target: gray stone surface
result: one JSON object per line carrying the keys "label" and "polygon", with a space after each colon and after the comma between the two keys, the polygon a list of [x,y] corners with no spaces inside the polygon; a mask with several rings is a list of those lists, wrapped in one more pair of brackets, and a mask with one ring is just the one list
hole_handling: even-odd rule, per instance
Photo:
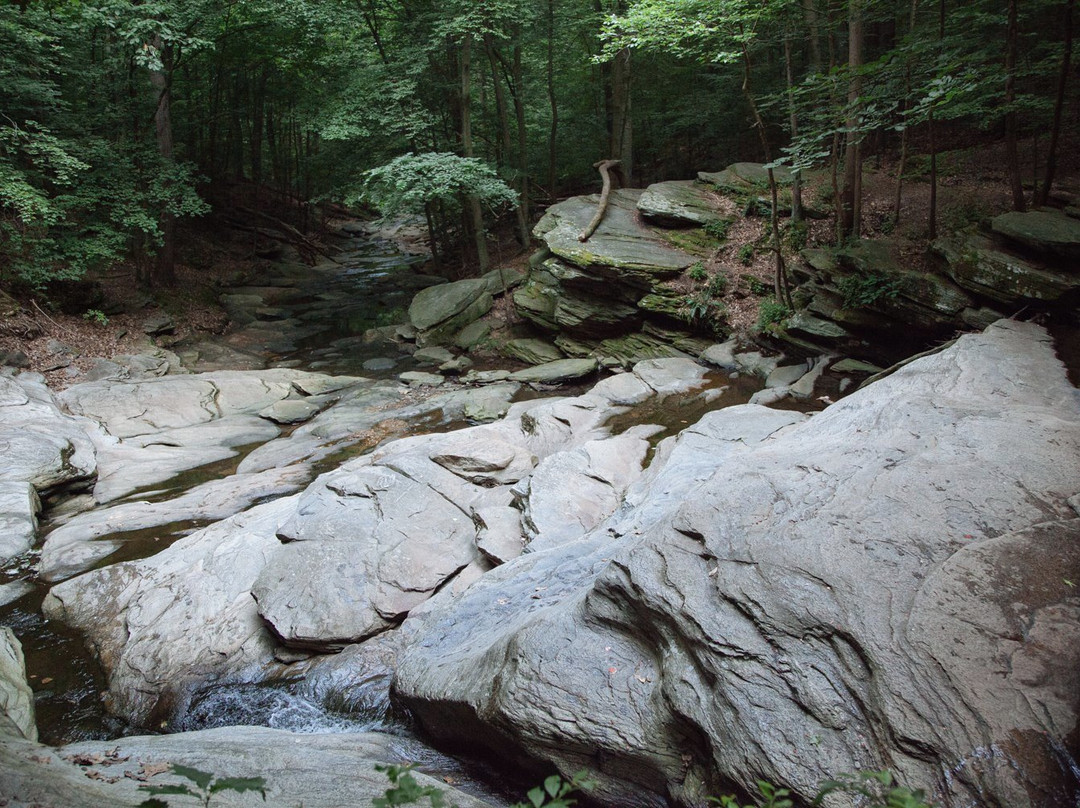
{"label": "gray stone surface", "polygon": [[97,561],[109,555],[120,545],[102,540],[113,535],[182,523],[203,523],[225,519],[257,503],[294,493],[308,482],[311,475],[305,466],[291,466],[254,473],[235,474],[196,486],[175,497],[156,502],[132,501],[80,514],[49,533],[42,550],[39,573],[45,581],[56,581],[84,571]]}
{"label": "gray stone surface", "polygon": [[599,196],[573,197],[550,207],[535,229],[534,234],[543,240],[552,253],[581,268],[610,268],[616,278],[627,275],[644,278],[674,275],[691,265],[697,259],[673,247],[637,220],[637,204],[641,191],[618,190],[611,193],[609,206],[599,227],[587,242],[582,243],[577,239],[595,213]]}
{"label": "gray stone surface", "polygon": [[[487,298],[489,310],[491,297],[485,279],[468,279],[430,287],[422,290],[414,296],[409,308],[409,321],[421,334],[440,328],[449,322],[456,321],[459,316],[475,307],[478,301]],[[458,324],[454,331],[458,330],[479,317],[484,311]]]}
{"label": "gray stone surface", "polygon": [[472,515],[477,528],[476,544],[479,550],[494,564],[501,564],[520,556],[524,549],[526,541],[520,509],[509,506],[490,506],[476,509]]}
{"label": "gray stone surface", "polygon": [[598,366],[596,360],[590,359],[562,359],[546,363],[512,373],[509,378],[513,381],[527,383],[554,383],[579,379],[596,372]]}
{"label": "gray stone surface", "polygon": [[785,387],[790,385],[799,380],[809,369],[807,363],[802,362],[797,364],[789,365],[778,367],[769,373],[765,380],[765,388]]}
{"label": "gray stone surface", "polygon": [[700,359],[707,364],[715,366],[728,371],[736,370],[737,366],[734,356],[737,346],[737,340],[730,340],[726,342],[715,344],[709,347],[700,355]]}
{"label": "gray stone surface", "polygon": [[17,480],[0,480],[0,562],[30,549],[36,537],[37,527],[37,515],[40,510],[40,504],[36,491],[30,482]]}
{"label": "gray stone surface", "polygon": [[701,185],[690,181],[669,181],[650,185],[641,196],[637,204],[638,210],[647,218],[665,226],[685,227],[690,226],[700,226],[722,218],[718,196]]}
{"label": "gray stone surface", "polygon": [[551,341],[535,338],[519,338],[510,340],[503,344],[503,349],[507,354],[528,364],[538,365],[559,360],[566,357]]}
{"label": "gray stone surface", "polygon": [[821,781],[835,772],[890,768],[902,782],[937,788],[935,801],[1015,808],[1068,803],[1076,781],[1056,756],[1079,726],[1080,606],[1070,582],[1080,577],[1080,520],[1067,502],[1080,491],[1080,393],[1069,384],[1046,333],[1034,325],[1006,321],[909,365],[811,417],[748,406],[719,411],[658,448],[656,459],[611,518],[577,542],[523,555],[491,571],[442,611],[425,610],[409,619],[394,689],[433,737],[484,746],[505,759],[523,755],[551,762],[566,773],[588,768],[605,802],[697,801],[735,785],[751,793],[756,779],[769,779],[808,801]]}
{"label": "gray stone surface", "polygon": [[403,383],[415,387],[438,387],[445,383],[445,378],[439,374],[421,371],[407,371],[398,375],[398,379]]}
{"label": "gray stone surface", "polygon": [[1012,211],[995,217],[990,224],[995,233],[1019,245],[1049,257],[1055,257],[1073,261],[1080,259],[1080,220],[1053,210],[1039,210],[1024,212]]}
{"label": "gray stone surface", "polygon": [[[258,790],[239,793],[225,788],[214,793],[208,803],[216,808],[245,808],[301,805],[312,808],[371,805],[390,786],[385,774],[375,770],[376,764],[406,763],[420,751],[387,733],[349,733],[301,734],[259,727],[230,727],[167,735],[126,737],[109,741],[87,741],[55,749],[24,741],[0,738],[0,791],[11,808],[38,806],[84,806],[95,808],[134,808],[150,797],[139,785],[193,785],[167,769],[174,763],[225,778],[264,778],[265,798]],[[444,793],[447,803],[467,808],[484,808],[484,802],[419,771],[412,775],[422,787],[434,786]],[[204,803],[195,797],[170,794],[163,798],[171,808],[193,808]]]}
{"label": "gray stone surface", "polygon": [[303,399],[283,399],[259,411],[258,415],[278,424],[287,425],[302,423],[308,420],[318,413],[321,408],[316,404]]}
{"label": "gray stone surface", "polygon": [[0,626],[0,737],[14,737],[36,742],[38,736],[35,722],[34,697],[26,678],[25,662],[21,645],[10,628]]}
{"label": "gray stone surface", "polygon": [[254,508],[192,534],[151,558],[106,566],[55,585],[44,599],[43,612],[88,634],[107,673],[110,709],[137,725],[145,725],[152,714],[170,715],[193,691],[209,682],[225,683],[251,680],[273,662],[273,641],[267,633],[250,593],[253,583],[269,557],[281,547],[275,531],[295,507],[295,499],[287,497]]}

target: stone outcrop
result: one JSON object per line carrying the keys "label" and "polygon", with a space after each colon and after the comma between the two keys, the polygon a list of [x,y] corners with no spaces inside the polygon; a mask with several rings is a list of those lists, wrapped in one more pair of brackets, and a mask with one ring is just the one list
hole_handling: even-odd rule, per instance
{"label": "stone outcrop", "polygon": [[939,801],[1000,807],[1073,805],[1077,784],[1067,758],[1074,755],[1080,707],[1080,602],[1073,584],[1080,575],[1080,515],[1074,507],[1080,487],[1080,394],[1069,383],[1044,331],[1033,325],[1004,321],[879,380],[812,418],[748,405],[717,411],[659,447],[650,468],[630,487],[616,512],[579,540],[520,556],[488,573],[449,605],[418,611],[402,627],[407,634],[393,689],[434,738],[488,748],[509,765],[545,760],[568,773],[585,768],[600,781],[600,798],[611,803],[699,802],[706,796],[768,779],[809,800],[819,782],[837,772],[889,768],[905,783],[926,786]]}
{"label": "stone outcrop", "polygon": [[[461,593],[496,564],[529,549],[525,542],[566,542],[556,511],[565,504],[574,506],[576,531],[585,532],[612,513],[642,468],[646,448],[644,434],[609,435],[607,421],[630,406],[660,396],[704,386],[706,369],[685,359],[641,363],[635,371],[599,381],[588,394],[572,398],[532,400],[511,405],[504,420],[452,432],[394,440],[319,477],[303,493],[258,506],[187,536],[151,558],[115,564],[80,575],[52,587],[43,607],[46,614],[87,632],[108,676],[110,709],[140,726],[180,714],[192,695],[210,686],[255,681],[282,675],[282,665],[310,652],[339,650],[388,632],[430,599]],[[426,401],[425,406],[463,413],[473,396],[454,403],[458,392]],[[555,470],[564,466],[574,471],[578,495],[571,503],[563,498],[565,480]],[[260,458],[259,465],[289,454],[288,442]],[[513,384],[487,387],[513,391]],[[329,417],[343,402],[315,419]]]}

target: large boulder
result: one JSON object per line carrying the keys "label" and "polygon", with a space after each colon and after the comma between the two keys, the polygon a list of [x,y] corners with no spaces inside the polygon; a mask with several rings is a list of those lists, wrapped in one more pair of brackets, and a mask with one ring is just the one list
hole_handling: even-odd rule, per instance
{"label": "large boulder", "polygon": [[657,277],[670,277],[690,266],[696,258],[671,246],[662,237],[637,219],[637,204],[642,192],[633,190],[618,190],[611,193],[608,208],[598,228],[586,242],[580,242],[579,236],[593,218],[599,201],[597,196],[574,197],[552,206],[534,229],[534,235],[542,239],[553,254],[576,266],[601,273],[606,277],[635,279],[638,283],[649,283]]}
{"label": "large boulder", "polygon": [[9,628],[0,627],[0,737],[14,737],[34,741],[38,740],[34,714],[34,697],[26,678],[25,662],[20,643]]}
{"label": "large boulder", "polygon": [[579,541],[519,556],[484,576],[445,610],[411,618],[393,689],[433,738],[487,748],[508,764],[544,761],[567,773],[586,768],[598,780],[601,800],[618,804],[695,803],[735,786],[752,793],[759,778],[778,783],[808,802],[821,781],[844,770],[892,769],[902,781],[930,788],[939,802],[1006,808],[1074,805],[1077,781],[1067,762],[1077,757],[1080,600],[1073,585],[1080,575],[1080,518],[1069,502],[1080,490],[1080,393],[1069,384],[1045,331],[1033,325],[1004,320],[859,391],[810,419],[750,405],[719,411],[658,448],[656,458],[613,516]]}
{"label": "large boulder", "polygon": [[641,196],[637,205],[639,211],[648,219],[664,226],[686,227],[701,226],[724,218],[723,205],[720,197],[702,185],[689,181],[669,181],[650,185]]}
{"label": "large boulder", "polygon": [[409,307],[409,320],[418,332],[417,342],[421,345],[432,345],[452,342],[454,336],[464,327],[477,320],[489,311],[494,303],[490,288],[496,281],[485,277],[458,281],[429,287],[420,291],[413,299]]}
{"label": "large boulder", "polygon": [[1080,220],[1055,210],[1038,210],[1024,212],[1012,211],[995,217],[991,223],[993,232],[1015,244],[1046,257],[1074,261],[1080,259]]}

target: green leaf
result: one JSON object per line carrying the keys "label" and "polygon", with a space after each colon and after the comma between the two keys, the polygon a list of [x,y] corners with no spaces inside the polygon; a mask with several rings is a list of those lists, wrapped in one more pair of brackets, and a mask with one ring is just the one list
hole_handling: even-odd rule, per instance
{"label": "green leaf", "polygon": [[193,782],[201,789],[205,790],[214,778],[213,774],[191,767],[184,766],[179,764],[172,764],[172,772],[177,775]]}

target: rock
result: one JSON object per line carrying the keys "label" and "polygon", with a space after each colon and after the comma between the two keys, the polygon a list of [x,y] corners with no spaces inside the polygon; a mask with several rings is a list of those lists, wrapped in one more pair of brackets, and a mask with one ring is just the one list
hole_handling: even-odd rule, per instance
{"label": "rock", "polygon": [[765,380],[765,388],[787,387],[800,379],[809,369],[807,364],[804,362],[797,364],[778,367],[769,373]]}
{"label": "rock", "polygon": [[461,382],[468,384],[488,384],[507,381],[511,375],[509,370],[501,370],[482,371],[470,370],[466,375],[462,377]]}
{"label": "rock", "polygon": [[503,440],[491,438],[478,443],[469,431],[454,433],[441,443],[437,453],[431,456],[431,460],[472,484],[484,487],[493,487],[501,485],[512,485],[531,473],[536,463],[536,458],[522,448]]}
{"label": "rock", "polygon": [[441,386],[445,381],[444,377],[436,373],[430,373],[419,371],[409,371],[399,374],[398,379],[403,383],[413,387],[432,386]]}
{"label": "rock", "polygon": [[702,384],[708,369],[689,358],[645,359],[634,366],[634,374],[660,395],[684,392]]}
{"label": "rock", "polygon": [[596,212],[598,196],[574,197],[550,207],[534,230],[534,235],[542,239],[553,254],[579,267],[598,270],[611,277],[627,277],[647,282],[652,278],[671,276],[690,266],[696,259],[687,253],[669,246],[662,238],[636,220],[637,206],[641,191],[615,190],[609,196],[609,206],[600,225],[587,242],[582,243],[577,238]]}
{"label": "rock", "polygon": [[387,357],[379,357],[367,360],[362,364],[363,370],[376,372],[381,371],[385,371],[393,369],[397,364],[395,360]]}
{"label": "rock", "polygon": [[983,330],[1004,317],[1002,312],[986,307],[982,307],[976,308],[970,307],[964,309],[961,313],[961,317],[964,323],[971,328],[978,330]]}
{"label": "rock", "polygon": [[557,297],[553,315],[554,321],[560,330],[579,338],[599,338],[636,330],[641,325],[641,313],[636,306],[614,301],[607,297],[589,295],[576,290],[565,290]]}
{"label": "rock", "polygon": [[18,580],[3,584],[0,584],[0,607],[4,606],[17,600],[34,591],[35,587],[26,580]]}
{"label": "rock", "polygon": [[1024,212],[1012,211],[993,218],[991,224],[993,232],[1020,246],[1045,256],[1073,261],[1080,259],[1080,220],[1051,209]]}
{"label": "rock", "polygon": [[849,358],[845,358],[838,361],[831,365],[830,370],[839,373],[851,373],[874,374],[882,372],[883,369],[871,363],[859,360]]}
{"label": "rock", "polygon": [[31,548],[36,537],[37,527],[37,516],[41,506],[36,492],[31,482],[20,480],[0,480],[0,563]]}
{"label": "rock", "polygon": [[[0,377],[0,455],[4,460],[0,467],[0,483],[28,483],[41,494],[49,493],[59,488],[85,484],[92,479],[97,469],[94,447],[88,433],[94,433],[94,425],[62,413],[42,377],[36,374],[23,373],[13,378]],[[20,506],[15,511],[25,514],[25,509]]]}
{"label": "rock", "polygon": [[470,351],[476,348],[488,338],[491,333],[492,328],[490,323],[484,321],[478,320],[464,327],[454,338],[454,345],[463,350]]}
{"label": "rock", "polygon": [[250,324],[256,321],[255,310],[264,305],[264,300],[262,296],[257,294],[226,294],[219,297],[219,301],[227,314],[231,323],[235,326],[242,326]]}
{"label": "rock", "polygon": [[722,370],[731,371],[736,370],[737,366],[734,356],[737,345],[737,340],[730,340],[723,343],[715,344],[709,347],[700,355],[700,359],[708,364],[721,368]]}
{"label": "rock", "polygon": [[527,273],[516,267],[503,267],[489,272],[480,277],[486,285],[486,289],[492,296],[501,295],[521,285],[526,279]]}
{"label": "rock", "polygon": [[[97,808],[135,808],[146,803],[148,795],[140,786],[148,785],[196,788],[191,781],[169,771],[170,765],[182,766],[214,776],[223,787],[230,778],[262,778],[265,795],[258,790],[238,792],[227,787],[214,791],[209,804],[223,808],[251,808],[268,805],[334,808],[345,805],[371,805],[390,785],[386,775],[374,767],[379,764],[403,764],[420,752],[389,733],[297,733],[247,725],[165,735],[124,737],[109,741],[85,741],[56,749],[14,739],[0,740],[0,790],[14,806],[93,806]],[[463,808],[485,808],[486,803],[416,770],[410,774],[421,788],[437,788],[448,802]],[[204,804],[201,799],[169,794],[167,804],[177,808]]]}
{"label": "rock", "polygon": [[542,272],[533,272],[525,285],[514,292],[513,299],[515,309],[520,315],[540,328],[549,331],[558,331],[558,326],[553,317],[559,292],[557,284],[551,276]]}
{"label": "rock", "polygon": [[783,322],[783,330],[798,337],[815,341],[830,344],[851,339],[851,334],[843,327],[832,321],[813,316],[805,311],[798,311]]}
{"label": "rock", "polygon": [[258,415],[278,424],[289,425],[305,422],[319,412],[320,407],[302,399],[283,399],[259,411]]}
{"label": "rock", "polygon": [[144,319],[141,326],[142,332],[150,336],[155,336],[165,334],[171,334],[175,329],[175,323],[172,317],[166,312],[156,312]]}
{"label": "rock", "polygon": [[435,286],[420,291],[413,299],[409,307],[409,322],[418,330],[417,341],[421,346],[437,344],[451,340],[454,334],[489,311],[493,304],[492,296],[487,290],[487,282],[483,279],[469,279]]}
{"label": "rock", "polygon": [[88,635],[108,676],[108,709],[137,726],[147,726],[153,716],[166,718],[181,710],[194,691],[208,683],[248,682],[273,661],[273,645],[249,592],[266,562],[281,546],[275,534],[278,527],[295,509],[295,498],[285,497],[256,507],[192,534],[151,558],[109,565],[57,584],[47,594],[41,609],[49,619],[60,620]]}
{"label": "rock", "polygon": [[[393,688],[427,733],[438,740],[488,749],[511,767],[527,759],[544,761],[566,773],[585,768],[600,782],[595,796],[610,804],[694,803],[764,778],[809,801],[822,781],[836,772],[890,768],[901,782],[937,787],[935,802],[1017,808],[1069,803],[1076,779],[1056,756],[1075,729],[1080,705],[1077,595],[1057,579],[1080,576],[1080,520],[1068,503],[1080,486],[1080,393],[1070,385],[1043,329],[1007,320],[861,389],[812,418],[745,405],[709,414],[699,426],[661,444],[652,465],[612,517],[579,541],[522,556],[494,569],[443,609],[410,617]],[[983,766],[989,748],[1001,764]],[[942,770],[965,774],[941,780]]]}
{"label": "rock", "polygon": [[80,514],[50,532],[43,547],[39,568],[40,578],[50,582],[64,579],[87,569],[95,562],[111,555],[123,542],[101,541],[115,535],[187,522],[204,523],[225,519],[257,503],[294,493],[308,482],[311,475],[303,465],[246,474],[235,474],[198,485],[175,497],[158,502],[132,501]]}
{"label": "rock", "polygon": [[[1053,270],[1036,264],[1022,256],[997,246],[986,236],[976,232],[964,232],[935,240],[933,250],[947,260],[947,273],[960,286],[982,296],[1006,305],[1020,305],[1029,301],[1051,302],[1080,287],[1080,274]],[[1036,214],[1016,214],[1022,216]]]}
{"label": "rock", "polygon": [[439,373],[444,374],[457,376],[468,370],[473,365],[473,361],[467,356],[462,355],[442,363],[438,368]]}
{"label": "rock", "polygon": [[503,344],[503,349],[507,354],[528,364],[538,365],[559,360],[565,358],[562,352],[555,345],[548,341],[534,338],[521,338],[510,340]]}
{"label": "rock", "polygon": [[762,378],[767,378],[779,365],[780,357],[770,356],[764,356],[761,352],[754,352],[738,353],[734,357],[737,368],[741,372],[756,375]]}
{"label": "rock", "polygon": [[26,353],[17,349],[9,351],[0,351],[0,366],[4,366],[16,368],[28,368],[30,365],[30,360]]}
{"label": "rock", "polygon": [[444,347],[438,346],[428,346],[430,347],[421,348],[414,352],[413,357],[421,366],[437,366],[453,359],[455,355]]}
{"label": "rock", "polygon": [[[738,190],[744,190],[753,189],[760,190],[768,188],[768,174],[764,164],[741,162],[732,164],[721,171],[713,173],[705,172],[699,172],[697,176],[700,182]],[[789,185],[792,181],[791,169],[781,166],[773,169],[775,178],[779,184]]]}
{"label": "rock", "polygon": [[625,435],[592,441],[574,449],[550,455],[540,462],[528,482],[528,491],[523,510],[523,519],[528,539],[527,552],[539,552],[578,540],[612,514],[619,505],[626,490],[640,475],[645,456],[649,446],[647,441],[632,435]]}
{"label": "rock", "polygon": [[580,379],[597,371],[597,363],[595,359],[561,359],[514,372],[509,377],[511,381],[527,383],[555,383]]}
{"label": "rock", "polygon": [[58,356],[79,356],[76,350],[70,346],[54,338],[49,338],[46,343],[46,349],[50,354]]}
{"label": "rock", "polygon": [[693,181],[670,181],[650,185],[641,196],[636,207],[646,218],[664,226],[676,227],[699,226],[724,218],[720,211],[717,196]]}
{"label": "rock", "polygon": [[477,530],[476,544],[479,550],[496,565],[505,563],[520,555],[524,549],[526,540],[521,511],[509,506],[489,506],[475,511],[473,517]]}
{"label": "rock", "polygon": [[[34,696],[26,678],[25,662],[21,645],[10,628],[0,627],[0,738],[13,736],[35,742],[38,737],[34,713]],[[5,792],[0,787],[0,794]]]}
{"label": "rock", "polygon": [[790,386],[790,390],[793,397],[799,400],[807,400],[813,395],[816,384],[827,368],[830,356],[826,355],[811,360],[809,370]]}

